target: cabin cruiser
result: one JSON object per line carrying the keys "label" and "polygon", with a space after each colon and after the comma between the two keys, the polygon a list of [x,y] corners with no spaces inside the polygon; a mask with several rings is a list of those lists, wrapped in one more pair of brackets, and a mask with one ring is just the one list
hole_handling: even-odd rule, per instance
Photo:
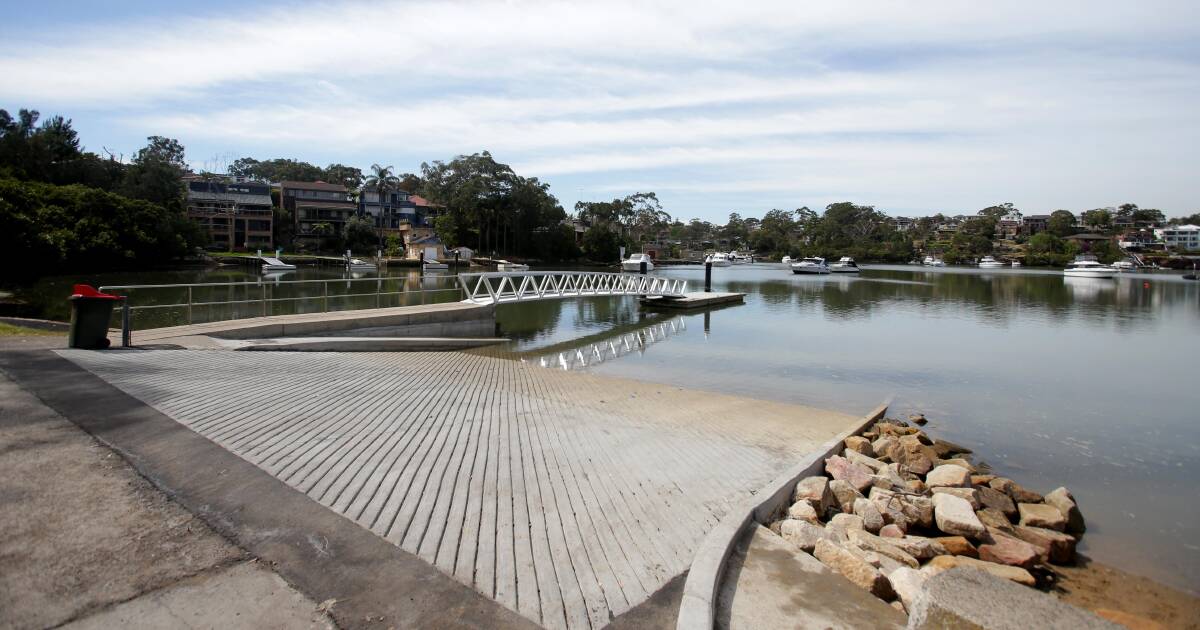
{"label": "cabin cruiser", "polygon": [[632,253],[628,259],[621,262],[622,271],[640,272],[643,262],[646,266],[646,272],[653,271],[654,267],[653,260],[647,253]]}
{"label": "cabin cruiser", "polygon": [[978,266],[981,268],[999,268],[1005,266],[1000,262],[993,257],[989,255],[984,257],[979,261]]}
{"label": "cabin cruiser", "polygon": [[728,253],[728,259],[731,264],[749,264],[753,262],[753,256],[740,254],[734,250]]}
{"label": "cabin cruiser", "polygon": [[446,270],[449,268],[447,263],[442,262],[436,259],[424,259],[422,266],[422,270]]}
{"label": "cabin cruiser", "polygon": [[828,274],[830,271],[824,259],[819,257],[807,257],[799,261],[790,265],[791,269],[794,274]]}
{"label": "cabin cruiser", "polygon": [[262,270],[264,273],[271,272],[293,271],[297,269],[296,265],[285,263],[274,257],[260,257],[265,262],[262,266]]}
{"label": "cabin cruiser", "polygon": [[1014,268],[1020,268],[1023,264],[1019,261],[1016,260],[1012,261],[1011,266]]}
{"label": "cabin cruiser", "polygon": [[839,260],[839,261],[829,266],[829,271],[833,273],[859,273],[861,269],[852,258],[843,256]]}
{"label": "cabin cruiser", "polygon": [[1114,270],[1118,272],[1132,272],[1137,270],[1137,265],[1132,261],[1127,259],[1115,262],[1111,265]]}
{"label": "cabin cruiser", "polygon": [[497,261],[497,271],[525,271],[529,270],[529,266],[526,264],[510,262],[502,259]]}
{"label": "cabin cruiser", "polygon": [[1112,278],[1116,271],[1111,267],[1099,263],[1094,255],[1083,254],[1076,257],[1075,260],[1066,267],[1063,272],[1065,276],[1072,277],[1095,278]]}
{"label": "cabin cruiser", "polygon": [[378,266],[374,263],[355,258],[351,258],[347,264],[348,269],[352,271],[366,272],[367,271],[376,271]]}
{"label": "cabin cruiser", "polygon": [[939,267],[943,267],[946,265],[942,259],[931,256],[926,256],[922,263],[925,266]]}
{"label": "cabin cruiser", "polygon": [[730,262],[726,253],[722,252],[716,252],[706,257],[705,262],[709,264],[713,267],[726,267],[730,266]]}

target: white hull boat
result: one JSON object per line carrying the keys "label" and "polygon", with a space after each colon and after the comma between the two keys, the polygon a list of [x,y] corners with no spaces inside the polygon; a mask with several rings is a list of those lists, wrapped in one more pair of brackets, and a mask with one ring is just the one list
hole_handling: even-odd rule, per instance
{"label": "white hull boat", "polygon": [[800,261],[790,265],[791,269],[794,274],[828,274],[830,271],[823,258],[814,257],[812,258],[805,258]]}
{"label": "white hull boat", "polygon": [[1094,256],[1088,255],[1082,255],[1076,257],[1075,261],[1070,264],[1063,272],[1064,276],[1078,278],[1112,278],[1117,271],[1113,268],[1099,263]]}
{"label": "white hull boat", "polygon": [[1011,266],[1014,268],[1020,268],[1022,265],[1022,263],[1016,260],[1012,261]]}
{"label": "white hull boat", "polygon": [[730,267],[730,262],[726,253],[719,252],[710,255],[706,257],[705,262],[709,264],[713,267]]}
{"label": "white hull boat", "polygon": [[646,266],[646,272],[653,271],[654,267],[652,258],[647,254],[642,253],[640,254],[634,253],[626,260],[622,261],[621,266],[623,271],[632,272],[640,272],[643,262]]}
{"label": "white hull boat", "polygon": [[933,256],[928,256],[924,258],[922,263],[924,266],[939,267],[944,267],[945,263],[941,259],[932,257]]}
{"label": "white hull boat", "polygon": [[529,270],[529,266],[521,263],[514,263],[504,260],[499,260],[497,263],[497,271],[525,271]]}
{"label": "white hull boat", "polygon": [[352,271],[364,272],[375,271],[378,269],[376,264],[359,259],[353,258],[347,264],[348,269]]}
{"label": "white hull boat", "polygon": [[832,273],[860,273],[861,269],[851,257],[841,257],[838,262],[829,265],[829,271]]}
{"label": "white hull boat", "polygon": [[789,256],[785,256],[781,259],[782,264],[788,265],[792,262],[792,258]]}
{"label": "white hull boat", "polygon": [[990,256],[985,256],[979,261],[978,266],[981,268],[999,268],[1005,265],[1001,262],[997,261],[994,257]]}
{"label": "white hull boat", "polygon": [[1113,269],[1118,272],[1133,272],[1137,271],[1137,265],[1131,261],[1127,260],[1119,261],[1112,264]]}
{"label": "white hull boat", "polygon": [[445,270],[449,269],[448,264],[439,261],[435,259],[428,259],[423,263],[422,268],[425,270]]}
{"label": "white hull boat", "polygon": [[291,271],[297,269],[296,265],[288,264],[275,257],[260,257],[264,262],[262,268],[262,272]]}

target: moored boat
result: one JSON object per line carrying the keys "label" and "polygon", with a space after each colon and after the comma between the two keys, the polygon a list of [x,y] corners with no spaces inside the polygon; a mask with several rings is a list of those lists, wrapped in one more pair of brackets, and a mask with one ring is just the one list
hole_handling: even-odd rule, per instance
{"label": "moored boat", "polygon": [[858,273],[862,270],[851,257],[844,256],[840,258],[838,262],[829,265],[829,271],[832,273]]}
{"label": "moored boat", "polygon": [[726,253],[722,252],[716,252],[706,257],[705,262],[711,264],[712,267],[726,267],[730,266],[730,262]]}
{"label": "moored boat", "polygon": [[1133,272],[1137,270],[1138,266],[1132,261],[1127,259],[1115,262],[1111,265],[1114,270],[1118,272]]}
{"label": "moored boat", "polygon": [[634,253],[626,260],[622,261],[621,266],[623,271],[636,272],[640,272],[642,263],[646,265],[646,272],[653,271],[654,267],[652,258],[647,253]]}
{"label": "moored boat", "polygon": [[993,257],[989,255],[982,257],[977,265],[981,268],[999,268],[1005,266],[1000,262]]}
{"label": "moored boat", "polygon": [[1100,264],[1094,255],[1084,254],[1076,257],[1075,260],[1066,267],[1063,272],[1064,276],[1071,277],[1094,278],[1112,278],[1116,272],[1112,267]]}
{"label": "moored boat", "polygon": [[436,259],[426,259],[422,266],[423,270],[446,270],[449,268],[447,263],[442,262]]}
{"label": "moored boat", "polygon": [[825,259],[818,257],[807,257],[790,265],[791,269],[794,274],[827,274],[831,272],[826,264]]}
{"label": "moored boat", "polygon": [[529,270],[529,266],[527,264],[519,263],[515,263],[502,259],[497,261],[497,271],[525,271]]}
{"label": "moored boat", "polygon": [[922,262],[924,266],[940,267],[944,267],[946,265],[942,259],[932,256],[926,256]]}
{"label": "moored boat", "polygon": [[352,271],[376,271],[378,266],[374,263],[355,258],[351,258],[347,264],[348,269]]}
{"label": "moored boat", "polygon": [[793,259],[789,256],[784,256],[781,261],[783,265],[784,264],[787,265],[791,263]]}

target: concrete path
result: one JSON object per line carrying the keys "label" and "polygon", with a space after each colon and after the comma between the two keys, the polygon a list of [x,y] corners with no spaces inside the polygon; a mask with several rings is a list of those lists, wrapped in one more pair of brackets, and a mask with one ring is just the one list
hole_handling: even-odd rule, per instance
{"label": "concrete path", "polygon": [[352,354],[125,350],[104,352],[60,351],[62,355],[372,532],[530,620],[554,628],[600,627],[647,599],[688,567],[693,549],[733,501],[750,494],[803,455],[858,420],[854,416],[647,383],[546,370],[511,361],[464,353]]}

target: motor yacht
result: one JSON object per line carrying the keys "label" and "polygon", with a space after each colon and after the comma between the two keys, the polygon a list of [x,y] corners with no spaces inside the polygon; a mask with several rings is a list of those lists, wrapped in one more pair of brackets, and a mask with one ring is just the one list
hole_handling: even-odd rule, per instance
{"label": "motor yacht", "polygon": [[497,271],[525,271],[529,270],[529,266],[526,264],[510,262],[502,259],[497,261]]}
{"label": "motor yacht", "polygon": [[753,262],[753,257],[749,255],[739,253],[734,251],[728,253],[728,258],[731,264],[749,264]]}
{"label": "motor yacht", "polygon": [[653,260],[647,253],[632,253],[628,259],[621,262],[622,271],[636,272],[640,272],[643,262],[646,266],[646,272],[653,271],[654,267]]}
{"label": "motor yacht", "polygon": [[931,256],[926,256],[922,263],[925,266],[939,267],[943,267],[946,265],[942,259]]}
{"label": "motor yacht", "polygon": [[1111,265],[1114,270],[1118,272],[1133,272],[1137,270],[1137,265],[1132,261],[1127,259],[1115,262]]}
{"label": "motor yacht", "polygon": [[844,256],[840,258],[838,262],[829,265],[829,271],[832,273],[858,273],[862,270],[851,257]]}
{"label": "motor yacht", "polygon": [[711,264],[712,267],[727,267],[731,264],[727,254],[723,252],[716,252],[706,257],[705,262]]}
{"label": "motor yacht", "polygon": [[826,274],[830,273],[830,269],[826,264],[825,259],[818,257],[805,257],[801,261],[790,264],[791,269],[794,274]]}
{"label": "motor yacht", "polygon": [[988,255],[981,258],[978,264],[979,268],[999,268],[1004,266],[1003,262],[998,261],[992,256]]}
{"label": "motor yacht", "polygon": [[1063,272],[1064,276],[1071,277],[1094,278],[1112,278],[1116,272],[1112,267],[1100,264],[1094,255],[1083,254],[1076,257],[1075,260],[1066,267]]}

